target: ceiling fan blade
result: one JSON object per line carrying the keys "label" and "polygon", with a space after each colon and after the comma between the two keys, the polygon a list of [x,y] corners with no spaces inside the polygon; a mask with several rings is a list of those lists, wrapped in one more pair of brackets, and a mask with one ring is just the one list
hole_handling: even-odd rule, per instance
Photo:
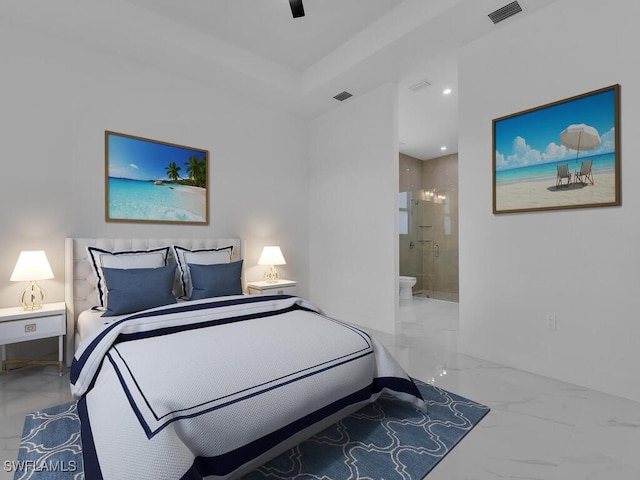
{"label": "ceiling fan blade", "polygon": [[302,0],[289,0],[293,17],[293,18],[304,17],[305,15],[304,8],[302,2]]}

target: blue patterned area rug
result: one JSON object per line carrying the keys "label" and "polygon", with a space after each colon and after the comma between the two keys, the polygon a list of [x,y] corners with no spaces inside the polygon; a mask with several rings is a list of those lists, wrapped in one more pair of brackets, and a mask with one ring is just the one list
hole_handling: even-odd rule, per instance
{"label": "blue patterned area rug", "polygon": [[[15,471],[14,480],[25,480],[30,479],[45,480],[77,480],[84,479],[82,463],[82,454],[80,434],[80,423],[76,408],[76,402],[70,402],[40,411],[29,413],[26,417],[17,460],[14,464],[10,465],[10,470]],[[7,466],[5,461],[5,470]]]}
{"label": "blue patterned area rug", "polygon": [[[424,478],[489,411],[488,407],[433,386],[415,381],[428,404],[428,412],[423,412],[410,405],[384,395],[374,403],[362,409],[245,476],[245,480],[271,479],[276,480],[415,480]],[[79,422],[74,401],[27,415],[17,461],[14,465],[15,480],[79,480],[83,479]]]}

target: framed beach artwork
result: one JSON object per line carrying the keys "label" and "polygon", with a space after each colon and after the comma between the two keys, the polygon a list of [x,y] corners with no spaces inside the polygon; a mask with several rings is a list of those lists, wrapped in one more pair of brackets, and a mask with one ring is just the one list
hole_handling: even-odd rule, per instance
{"label": "framed beach artwork", "polygon": [[143,222],[189,224],[209,224],[208,201],[208,151],[200,149],[109,131],[105,131],[106,192],[105,215],[107,221],[130,222]]}
{"label": "framed beach artwork", "polygon": [[619,84],[597,90],[493,120],[493,213],[502,213],[620,205],[620,144],[619,140],[620,90]]}

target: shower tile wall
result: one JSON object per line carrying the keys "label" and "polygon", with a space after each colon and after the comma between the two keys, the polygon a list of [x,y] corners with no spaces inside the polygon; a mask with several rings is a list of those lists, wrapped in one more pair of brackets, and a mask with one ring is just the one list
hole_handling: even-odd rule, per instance
{"label": "shower tile wall", "polygon": [[[417,277],[417,282],[414,288],[414,294],[419,293],[429,297],[458,302],[459,295],[458,242],[458,155],[454,154],[423,161],[400,153],[400,180],[399,191],[411,192],[410,197],[409,215],[411,228],[409,235],[400,235],[399,243],[400,251],[400,274]],[[446,199],[434,200],[428,192],[446,196]],[[425,225],[434,224],[430,227]]]}

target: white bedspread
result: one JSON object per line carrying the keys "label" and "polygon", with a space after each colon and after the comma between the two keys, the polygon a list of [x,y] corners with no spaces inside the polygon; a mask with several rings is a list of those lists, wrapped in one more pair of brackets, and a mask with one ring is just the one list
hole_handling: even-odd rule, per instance
{"label": "white bedspread", "polygon": [[103,317],[104,311],[91,309],[81,312],[77,321],[76,328],[78,335],[79,345],[84,339],[95,336],[96,332],[103,329],[107,325],[116,321],[124,317],[125,316]]}
{"label": "white bedspread", "polygon": [[188,302],[143,312],[115,321],[76,351],[71,374],[72,392],[79,401],[78,407],[81,419],[85,478],[123,479],[196,478],[233,478],[253,468],[377,398],[383,390],[424,408],[418,389],[391,356],[371,337],[351,325],[324,316],[312,305],[297,297],[239,296]]}

